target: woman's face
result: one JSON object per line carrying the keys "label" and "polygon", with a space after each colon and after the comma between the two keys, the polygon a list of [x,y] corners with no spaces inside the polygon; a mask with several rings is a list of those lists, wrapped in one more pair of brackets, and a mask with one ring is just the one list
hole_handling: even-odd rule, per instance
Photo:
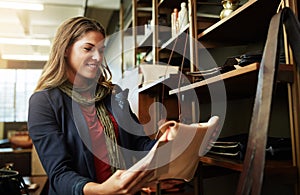
{"label": "woman's face", "polygon": [[96,77],[98,71],[102,63],[103,58],[104,46],[104,36],[102,33],[95,31],[90,31],[85,34],[68,48],[65,55],[68,65],[67,73],[69,81],[78,87],[82,87],[86,86],[88,79],[92,79]]}

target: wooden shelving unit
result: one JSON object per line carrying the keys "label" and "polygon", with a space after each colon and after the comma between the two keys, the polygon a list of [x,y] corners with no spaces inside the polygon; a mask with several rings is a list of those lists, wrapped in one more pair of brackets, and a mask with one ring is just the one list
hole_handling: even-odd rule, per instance
{"label": "wooden shelving unit", "polygon": [[[204,49],[214,50],[235,46],[246,46],[258,43],[263,45],[266,38],[269,25],[271,18],[279,9],[281,0],[250,0],[243,4],[229,16],[221,20],[215,17],[204,18],[210,14],[202,14],[196,11],[198,6],[209,4],[209,2],[202,0],[186,0],[186,2],[192,10],[189,10],[193,19],[176,37],[171,37],[167,28],[155,29],[144,37],[137,46],[137,51],[149,52],[153,52],[154,56],[153,62],[168,58],[172,49],[181,51],[186,40],[186,35],[190,35],[196,32],[194,39],[205,47],[193,49],[191,40],[187,42],[189,50],[188,55],[196,55],[191,57],[191,64],[197,67],[199,58],[198,59],[197,52]],[[167,108],[173,113],[178,112],[174,110],[175,105],[173,97],[177,98],[178,93],[188,93],[191,91],[195,91],[199,98],[199,104],[210,104],[210,96],[208,86],[212,86],[223,81],[226,92],[227,100],[233,102],[241,99],[254,98],[256,91],[260,65],[258,62],[246,66],[195,82],[193,78],[189,77],[189,82],[183,82],[178,89],[177,87],[179,75],[167,75],[153,82],[139,88],[140,99],[139,106],[142,110],[139,117],[144,123],[151,118],[147,110],[152,103],[157,102],[162,102],[164,98],[171,102]],[[275,177],[284,178],[286,184],[299,184],[299,163],[294,160],[283,161],[267,160],[265,166],[265,171],[266,179],[272,179],[272,181],[281,181]],[[225,170],[240,172],[243,170],[243,161],[238,161],[209,155],[200,158],[200,164],[205,165],[201,168],[210,167],[220,167]],[[179,8],[182,0],[152,0],[152,18],[158,26],[158,15],[160,10],[171,13],[174,7]],[[292,85],[294,78],[294,69],[292,65],[282,63],[280,67],[277,82],[285,86]],[[148,6],[151,1],[141,0],[133,0],[136,7],[142,6],[144,4]],[[171,59],[182,58],[182,56],[175,54]],[[161,89],[166,86],[169,86],[166,91]],[[217,6],[214,1],[211,6]],[[157,118],[160,113],[154,113]],[[142,23],[134,22],[137,26]],[[154,123],[149,129],[155,127]],[[137,17],[139,14],[132,14]],[[290,115],[294,112],[290,110]],[[294,145],[291,147],[300,147]]]}

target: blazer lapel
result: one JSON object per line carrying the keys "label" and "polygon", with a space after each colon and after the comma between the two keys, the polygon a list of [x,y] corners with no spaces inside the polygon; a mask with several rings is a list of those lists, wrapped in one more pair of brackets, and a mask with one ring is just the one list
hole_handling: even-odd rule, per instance
{"label": "blazer lapel", "polygon": [[[81,139],[83,143],[82,146],[82,153],[77,154],[82,155],[85,159],[87,165],[87,169],[90,175],[94,178],[96,177],[94,165],[93,155],[91,151],[92,150],[90,137],[89,134],[89,130],[81,110],[79,104],[74,101],[70,101],[70,97],[64,94],[64,100],[66,107],[67,110],[71,116],[72,119],[76,127],[76,129],[79,135],[79,139]],[[77,151],[80,152],[81,152],[81,151]]]}

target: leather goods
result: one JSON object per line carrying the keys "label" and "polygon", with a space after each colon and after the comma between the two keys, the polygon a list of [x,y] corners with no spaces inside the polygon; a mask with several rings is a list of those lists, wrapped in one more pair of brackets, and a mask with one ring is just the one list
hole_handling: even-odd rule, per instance
{"label": "leather goods", "polygon": [[240,56],[239,58],[238,65],[243,66],[244,66],[257,62],[261,62],[262,57],[262,53],[260,52],[253,52],[249,53],[246,53]]}
{"label": "leather goods", "polygon": [[219,67],[212,68],[207,70],[202,70],[191,72],[186,72],[186,75],[194,77],[195,82],[196,81],[199,81],[207,79],[211,77],[213,77],[236,69],[234,66],[235,65],[224,64],[223,66]]}
{"label": "leather goods", "polygon": [[[245,156],[247,145],[248,138],[248,134],[239,134],[237,135],[219,138],[216,142],[214,142],[208,154],[211,154],[227,158],[238,160],[243,160]],[[271,160],[291,160],[292,158],[292,149],[291,140],[290,138],[286,138],[274,137],[268,136],[267,139],[266,150],[265,148],[266,154],[266,159]]]}
{"label": "leather goods", "polygon": [[[148,169],[155,169],[153,177],[148,181],[159,181],[167,179],[179,179],[189,181],[193,178],[199,162],[199,156],[205,155],[210,149],[212,145],[212,142],[216,141],[220,133],[219,122],[219,117],[213,116],[205,123],[185,124],[174,121],[169,121],[160,126],[159,130],[163,133],[162,137],[157,142],[145,157],[139,161],[128,170],[128,172],[142,170],[146,164]],[[124,175],[126,178],[126,173]]]}
{"label": "leather goods", "polygon": [[[193,178],[198,165],[199,160],[199,156],[204,156],[211,148],[213,142],[217,139],[220,132],[218,125],[219,117],[215,116],[212,116],[207,123],[196,123],[188,125],[180,123],[173,121],[169,121],[164,124],[159,128],[161,132],[165,133],[169,130],[169,134],[174,135],[174,139],[167,142],[174,142],[172,143],[165,143],[161,142],[161,146],[165,147],[165,148],[157,152],[158,161],[164,157],[169,160],[167,164],[163,166],[158,168],[155,172],[155,176],[160,180],[168,179],[173,178],[178,179],[182,179],[186,181],[190,181]],[[170,158],[165,157],[169,154],[165,152],[169,150]]]}
{"label": "leather goods", "polygon": [[300,25],[291,8],[285,7],[272,17],[270,24],[267,38],[260,66],[258,77],[258,81],[256,94],[250,127],[248,145],[244,162],[237,189],[236,194],[249,194],[258,195],[261,193],[265,163],[265,152],[267,140],[268,129],[271,107],[272,97],[274,94],[274,90],[276,86],[276,79],[279,63],[279,45],[282,34],[284,23],[287,36],[287,38],[292,50],[294,60],[295,60],[296,71],[299,71],[300,61]]}
{"label": "leather goods", "polygon": [[221,156],[223,157],[232,159],[241,160],[244,158],[244,153],[243,153],[245,146],[240,142],[235,141],[231,142],[221,141],[216,141],[218,142],[214,142],[212,147],[209,151],[208,154],[211,154]]}

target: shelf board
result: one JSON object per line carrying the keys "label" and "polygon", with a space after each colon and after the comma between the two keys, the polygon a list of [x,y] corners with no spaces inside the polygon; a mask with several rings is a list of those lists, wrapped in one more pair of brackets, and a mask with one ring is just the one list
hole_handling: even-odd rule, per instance
{"label": "shelf board", "polygon": [[[180,87],[180,92],[188,91],[189,90],[207,86],[216,82],[218,82],[231,78],[236,78],[242,75],[246,76],[245,75],[245,74],[253,72],[257,70],[258,70],[259,63],[254,63],[244,67],[233,70],[216,76],[197,82],[193,83],[192,84]],[[170,95],[175,94],[179,92],[179,89],[174,89],[170,91],[169,92]],[[249,80],[246,81],[249,82]]]}
{"label": "shelf board", "polygon": [[[293,164],[291,160],[266,160],[265,167],[265,173],[266,177],[271,178],[274,182],[274,179],[279,182],[282,182],[286,184],[294,184],[297,180],[297,167]],[[217,156],[213,155],[205,155],[207,156],[200,157],[200,162],[201,162],[206,165],[221,167],[235,171],[241,172],[243,169],[243,161],[239,160],[235,160],[227,158]],[[284,178],[285,181],[280,181]]]}
{"label": "shelf board", "polygon": [[[241,172],[243,169],[243,162],[242,160],[238,160],[232,159],[227,158],[208,154],[200,158],[200,162],[210,165],[218,166]],[[279,167],[283,169],[294,169],[294,167],[291,160],[266,160],[266,171],[268,171],[272,169],[278,169]]]}
{"label": "shelf board", "polygon": [[160,84],[164,81],[170,78],[170,75],[165,75],[167,76],[162,77],[159,79],[150,83],[144,84],[143,85],[138,91],[139,93],[144,92],[158,85],[159,84]]}
{"label": "shelf board", "polygon": [[[257,84],[259,65],[259,63],[254,63],[219,75],[197,82],[175,89],[169,91],[169,95],[185,92],[191,90],[196,90],[196,92],[202,96],[198,101],[204,102],[210,99],[210,95],[208,89],[208,87],[213,85],[219,82],[224,82],[225,88],[227,95],[227,99],[234,99],[244,97],[250,97],[255,95]],[[284,64],[280,64],[279,66],[278,81],[283,82],[293,82],[293,65]]]}
{"label": "shelf board", "polygon": [[[177,34],[176,36],[172,37],[168,40],[164,42],[161,46],[159,50],[161,51],[166,49],[170,50],[172,49],[174,44],[175,44],[176,39],[177,39],[177,43],[182,39],[184,39],[184,40],[181,41],[185,41],[185,36],[186,35],[188,35],[187,32],[189,28],[189,24],[185,25],[187,26],[184,26],[182,30],[178,33]],[[179,45],[180,48],[182,48],[182,45]],[[174,49],[175,51],[177,50],[175,49]]]}
{"label": "shelf board", "polygon": [[200,162],[210,165],[218,166],[230,169],[232,170],[241,172],[243,169],[243,162],[238,160],[234,160],[226,158],[224,158],[212,155],[205,155],[207,156],[200,157]]}
{"label": "shelf board", "polygon": [[181,0],[159,0],[158,3],[158,7],[161,8],[169,8],[173,9],[174,8],[178,8],[179,10],[181,2],[184,2]]}
{"label": "shelf board", "polygon": [[208,18],[217,19],[218,22],[220,19],[220,14],[223,9],[223,6],[220,0],[214,1],[209,0],[209,3],[208,1],[204,1],[206,2],[200,0],[196,2],[197,10],[197,14],[196,12],[197,18],[198,21],[200,17]]}
{"label": "shelf board", "polygon": [[231,45],[239,45],[253,42],[253,40],[265,40],[267,33],[269,24],[271,17],[275,14],[280,3],[280,0],[250,0],[240,7],[227,17],[219,21],[206,29],[198,35],[198,40],[206,47],[211,47]]}
{"label": "shelf board", "polygon": [[160,85],[164,84],[164,85],[172,88],[173,87],[177,86],[177,82],[179,77],[179,74],[167,74],[159,79],[150,83],[146,84],[139,88],[138,92],[141,93],[151,93],[155,91]]}

